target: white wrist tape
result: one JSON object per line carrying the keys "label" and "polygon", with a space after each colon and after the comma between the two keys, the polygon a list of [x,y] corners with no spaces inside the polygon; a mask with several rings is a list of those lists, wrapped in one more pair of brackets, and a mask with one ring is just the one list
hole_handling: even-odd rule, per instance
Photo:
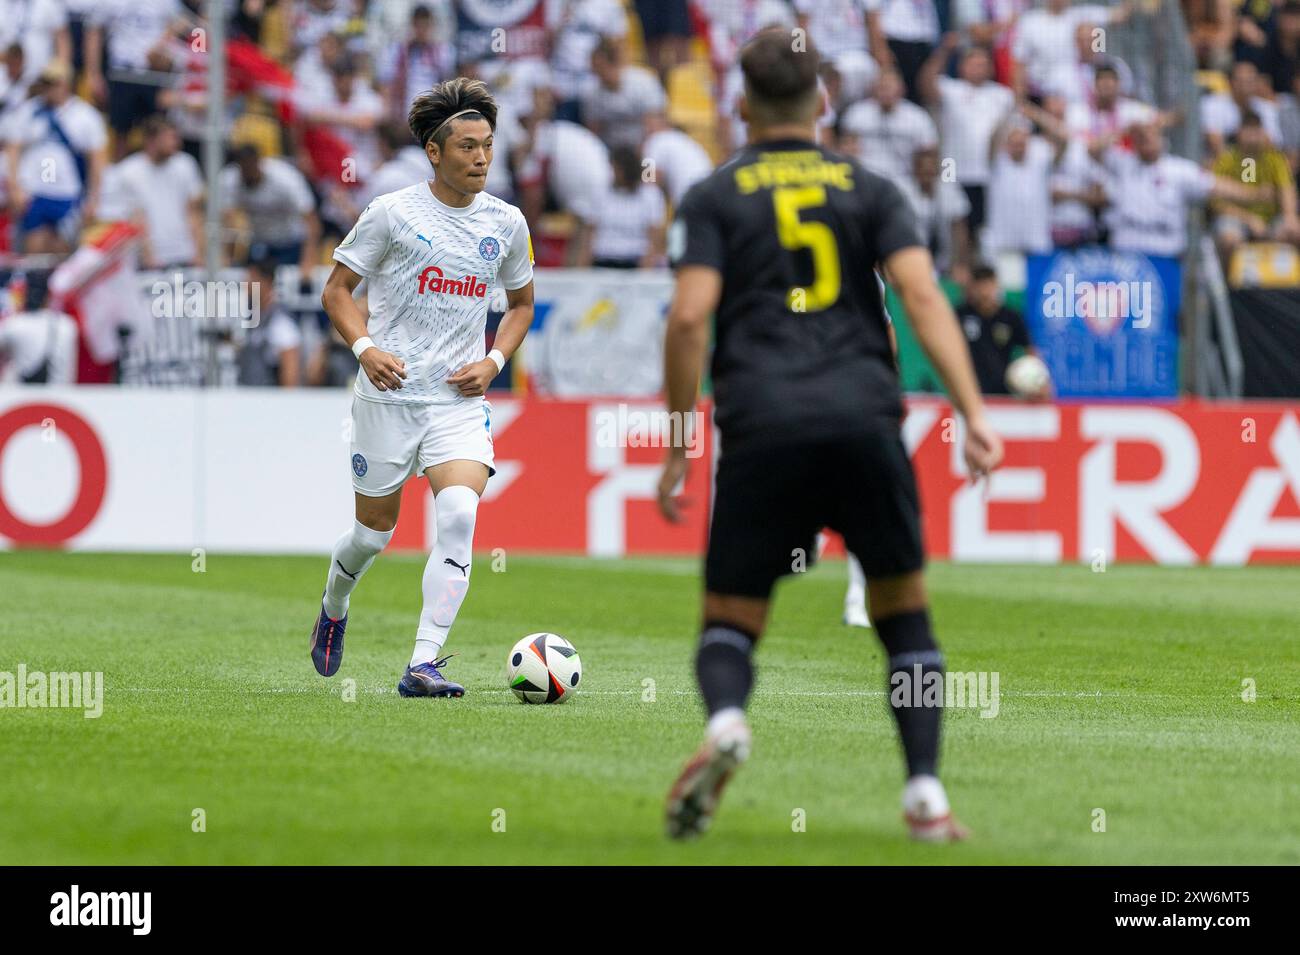
{"label": "white wrist tape", "polygon": [[371,337],[364,336],[352,344],[352,350],[355,356],[359,359],[364,351],[371,347],[375,347]]}
{"label": "white wrist tape", "polygon": [[505,357],[501,351],[495,348],[490,351],[486,357],[494,362],[497,368],[498,375],[500,373],[506,361]]}

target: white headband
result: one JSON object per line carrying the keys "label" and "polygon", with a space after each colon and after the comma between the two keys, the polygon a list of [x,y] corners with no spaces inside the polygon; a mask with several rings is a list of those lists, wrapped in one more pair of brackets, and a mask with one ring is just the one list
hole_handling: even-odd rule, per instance
{"label": "white headband", "polygon": [[441,129],[453,120],[468,113],[477,113],[481,111],[477,108],[467,108],[451,115],[440,124],[426,139],[425,144],[434,138]]}

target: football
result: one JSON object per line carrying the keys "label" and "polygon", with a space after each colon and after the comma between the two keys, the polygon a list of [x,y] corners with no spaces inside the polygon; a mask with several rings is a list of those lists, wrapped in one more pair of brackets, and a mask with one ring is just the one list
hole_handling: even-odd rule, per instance
{"label": "football", "polygon": [[511,650],[507,662],[507,682],[514,693],[523,703],[562,703],[575,693],[581,678],[581,663],[577,651],[571,643],[556,634],[543,632],[528,635],[518,641]]}
{"label": "football", "polygon": [[1019,397],[1033,397],[1041,395],[1050,383],[1050,374],[1044,362],[1035,355],[1025,354],[1017,358],[1008,365],[1005,377],[1006,385],[1011,393]]}

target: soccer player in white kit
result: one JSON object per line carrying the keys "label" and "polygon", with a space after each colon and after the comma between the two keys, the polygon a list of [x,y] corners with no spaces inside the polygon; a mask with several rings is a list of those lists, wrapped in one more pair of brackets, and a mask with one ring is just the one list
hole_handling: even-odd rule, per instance
{"label": "soccer player in white kit", "polygon": [[[440,84],[413,102],[407,121],[432,166],[434,179],[374,198],[332,256],[336,262],[322,296],[323,307],[360,362],[353,402],[351,459],[356,519],[334,546],[320,612],[310,641],[312,659],[321,676],[332,676],[340,666],[351,591],[394,534],[404,482],[417,472],[425,474],[434,495],[437,539],[423,574],[423,603],[410,662],[397,687],[401,696],[462,696],[465,688],[443,676],[440,653],[468,589],[477,505],[494,468],[490,406],[484,391],[523,340],[533,318],[532,249],[527,225],[519,209],[485,192],[498,107],[485,84],[461,77]],[[498,285],[505,290],[506,309],[491,352],[484,356],[488,292]],[[368,317],[352,297],[363,279],[367,281]]]}

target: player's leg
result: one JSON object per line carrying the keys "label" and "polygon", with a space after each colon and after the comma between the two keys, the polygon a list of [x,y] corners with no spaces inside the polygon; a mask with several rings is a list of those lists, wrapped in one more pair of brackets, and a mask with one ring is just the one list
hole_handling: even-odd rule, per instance
{"label": "player's leg", "polygon": [[439,657],[468,590],[472,568],[473,539],[479,501],[493,470],[489,404],[484,402],[433,410],[435,420],[421,445],[421,463],[434,495],[436,538],[422,577],[423,602],[411,659],[398,688],[403,696],[460,697],[465,692],[462,685],[448,680],[441,671],[447,659]]}
{"label": "player's leg", "polygon": [[[888,659],[888,700],[905,756],[908,777],[903,796],[905,817],[914,838],[937,840],[959,838],[965,833],[950,815],[945,793],[937,775],[942,713],[943,658],[932,632],[922,567],[924,560],[920,529],[919,502],[911,466],[894,423],[882,422],[878,429],[843,444],[841,467],[835,469],[839,513],[835,522],[851,552],[858,556],[866,576],[872,620]],[[922,690],[937,679],[940,690],[937,701],[926,697]]]}
{"label": "player's leg", "polygon": [[669,793],[666,812],[668,834],[675,838],[697,835],[706,830],[725,786],[735,769],[748,758],[752,738],[745,713],[755,677],[752,655],[766,624],[771,589],[778,579],[806,563],[814,551],[818,519],[809,509],[804,482],[812,455],[736,454],[727,452],[719,464],[705,573],[706,585],[702,627],[696,657],[696,676],[708,717],[705,742],[685,766]]}
{"label": "player's leg", "polygon": [[353,523],[338,539],[333,547],[319,614],[312,633],[311,656],[318,672],[326,677],[336,674],[341,664],[351,593],[391,539],[399,514],[402,485],[409,476],[418,445],[418,436],[411,427],[412,409],[355,398],[353,402],[351,456],[355,505]]}
{"label": "player's leg", "polygon": [[[905,818],[914,838],[932,841],[947,841],[964,837],[965,831],[952,817],[946,793],[937,775],[941,735],[944,661],[932,630],[922,570],[868,579],[872,615],[888,659],[889,704],[896,723],[905,758],[908,776],[902,799]],[[923,692],[928,683],[938,685],[938,700],[930,700]]]}
{"label": "player's leg", "polygon": [[843,623],[849,626],[871,628],[871,623],[866,604],[866,577],[856,556],[848,551],[847,556],[848,584],[844,601]]}

